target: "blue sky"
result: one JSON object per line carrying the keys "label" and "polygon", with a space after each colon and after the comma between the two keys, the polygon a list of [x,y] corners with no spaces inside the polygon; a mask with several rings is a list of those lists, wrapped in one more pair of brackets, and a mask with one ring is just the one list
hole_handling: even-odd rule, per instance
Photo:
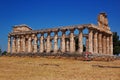
{"label": "blue sky", "polygon": [[120,36],[120,0],[0,0],[0,48],[2,48],[2,50],[6,50],[7,48],[7,37],[8,33],[12,31],[12,26],[21,24],[25,24],[29,25],[32,29],[39,29],[50,28],[60,26],[72,25],[77,24],[85,24],[90,23],[97,24],[97,15],[101,12],[106,12],[108,15],[109,25],[112,31],[117,32]]}

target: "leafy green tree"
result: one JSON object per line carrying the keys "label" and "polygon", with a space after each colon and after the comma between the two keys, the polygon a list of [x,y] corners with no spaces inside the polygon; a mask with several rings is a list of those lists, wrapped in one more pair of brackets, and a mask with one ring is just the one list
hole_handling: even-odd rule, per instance
{"label": "leafy green tree", "polygon": [[115,55],[119,55],[120,53],[120,42],[119,37],[117,33],[118,32],[113,32],[113,54]]}

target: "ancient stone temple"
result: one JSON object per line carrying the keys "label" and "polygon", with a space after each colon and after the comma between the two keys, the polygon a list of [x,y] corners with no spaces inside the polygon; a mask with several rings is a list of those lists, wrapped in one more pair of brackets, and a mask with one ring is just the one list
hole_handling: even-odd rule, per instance
{"label": "ancient stone temple", "polygon": [[[8,35],[8,53],[40,53],[38,54],[47,53],[45,54],[49,53],[53,54],[62,53],[60,54],[65,53],[67,52],[71,54],[77,53],[80,54],[84,51],[86,51],[90,52],[94,54],[107,54],[112,55],[113,53],[113,46],[112,33],[108,25],[108,21],[106,13],[100,13],[98,16],[98,25],[90,24],[75,25],[71,26],[66,26],[62,27],[45,29],[37,30],[33,30],[29,27],[26,25],[17,25],[13,27],[13,31]],[[88,33],[86,34],[84,34],[84,30],[87,29],[88,31]],[[75,30],[79,31],[78,32],[78,34],[75,34]],[[66,33],[70,32],[69,33],[69,34]],[[58,34],[62,33],[61,34],[61,35]],[[83,49],[84,47],[85,49],[85,50]]]}

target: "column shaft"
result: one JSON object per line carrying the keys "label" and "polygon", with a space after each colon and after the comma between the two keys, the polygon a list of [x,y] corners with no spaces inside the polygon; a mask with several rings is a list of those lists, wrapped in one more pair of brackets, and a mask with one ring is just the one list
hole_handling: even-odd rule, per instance
{"label": "column shaft", "polygon": [[70,33],[70,53],[71,53],[75,52],[74,39],[74,30],[71,30]]}
{"label": "column shaft", "polygon": [[12,53],[16,53],[16,48],[15,50],[16,45],[15,47],[16,41],[15,37],[13,37],[12,46]]}
{"label": "column shaft", "polygon": [[93,53],[93,32],[90,28],[89,33],[89,52]]}
{"label": "column shaft", "polygon": [[106,43],[105,39],[106,39],[105,35],[103,35],[103,43],[102,41],[103,46],[102,44],[103,50],[103,54],[106,54],[105,50],[106,48]]}
{"label": "column shaft", "polygon": [[47,41],[48,40],[44,39],[44,51],[47,52]]}
{"label": "column shaft", "polygon": [[25,47],[25,41],[26,43],[25,38],[23,35],[22,40],[22,49],[23,47],[22,52],[25,52],[26,48]]}
{"label": "column shaft", "polygon": [[110,39],[110,53],[108,54],[113,55],[113,36],[111,34]]}
{"label": "column shaft", "polygon": [[36,53],[37,51],[37,35],[35,35],[34,38],[34,51],[32,52]]}
{"label": "column shaft", "polygon": [[11,40],[9,36],[8,39],[8,48],[7,52],[10,53],[10,52],[11,48],[10,50]]}
{"label": "column shaft", "polygon": [[86,38],[86,52],[90,51],[89,50],[89,41],[87,36]]}
{"label": "column shaft", "polygon": [[83,35],[82,30],[80,30],[78,39],[79,41],[79,53],[82,53],[83,51],[83,42],[82,44],[83,39],[82,41]]}
{"label": "column shaft", "polygon": [[32,46],[31,41],[31,37],[29,37],[28,42],[28,51],[30,54]]}
{"label": "column shaft", "polygon": [[57,53],[58,49],[58,42],[57,38],[58,38],[57,32],[55,32],[54,41],[54,53]]}
{"label": "column shaft", "polygon": [[107,38],[105,34],[105,55],[107,52]]}
{"label": "column shaft", "polygon": [[47,51],[45,52],[49,53],[51,48],[50,43],[50,32],[48,32],[47,41]]}
{"label": "column shaft", "polygon": [[98,36],[98,53],[102,54],[103,53],[102,50],[102,33],[99,33]]}
{"label": "column shaft", "polygon": [[17,40],[17,53],[21,52],[20,51],[20,37],[18,37]]}
{"label": "column shaft", "polygon": [[107,45],[106,53],[109,54],[109,36],[107,36],[107,43],[106,41]]}
{"label": "column shaft", "polygon": [[70,51],[69,46],[70,48],[69,42],[68,38],[67,40],[66,38],[66,52],[69,52]]}
{"label": "column shaft", "polygon": [[98,53],[98,43],[97,34],[99,33],[95,32],[94,37],[94,53]]}
{"label": "column shaft", "polygon": [[41,34],[40,41],[40,51],[42,54],[44,50],[43,43],[43,34]]}
{"label": "column shaft", "polygon": [[61,45],[61,50],[64,54],[65,50],[65,31],[62,31],[62,39],[61,43],[62,47]]}

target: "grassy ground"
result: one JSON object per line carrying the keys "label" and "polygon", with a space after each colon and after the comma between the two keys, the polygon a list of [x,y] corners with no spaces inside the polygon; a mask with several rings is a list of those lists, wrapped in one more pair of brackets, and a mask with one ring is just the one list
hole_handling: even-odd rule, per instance
{"label": "grassy ground", "polygon": [[[35,57],[37,58],[23,57],[0,57],[0,80],[120,80],[120,60],[113,61],[109,62],[95,61],[83,61],[67,59],[53,59],[43,58]],[[95,65],[105,66],[107,67],[100,67]]]}

